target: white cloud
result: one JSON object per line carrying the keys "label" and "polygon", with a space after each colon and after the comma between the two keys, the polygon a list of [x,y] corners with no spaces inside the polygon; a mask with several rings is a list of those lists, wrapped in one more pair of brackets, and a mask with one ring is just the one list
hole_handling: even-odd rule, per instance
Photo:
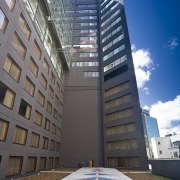
{"label": "white cloud", "polygon": [[134,45],[132,45],[132,53],[134,64],[136,77],[137,83],[138,88],[142,88],[144,87],[146,82],[150,80],[150,75],[151,77],[152,71],[155,69],[151,66],[153,66],[153,60],[152,60],[150,51],[147,49],[140,49],[136,50],[136,46]]}
{"label": "white cloud", "polygon": [[[175,99],[165,102],[158,101],[158,102],[152,105],[151,105],[150,109],[147,105],[145,108],[147,109],[148,107],[150,110],[150,115],[153,117],[157,118],[158,126],[159,126],[160,134],[161,136],[165,136],[167,134],[175,132],[178,134],[180,134],[180,95],[178,95]],[[173,122],[174,124],[175,121],[177,125],[175,126],[174,126]],[[177,123],[178,121],[179,123],[179,124]]]}
{"label": "white cloud", "polygon": [[176,48],[179,44],[178,42],[178,38],[174,37],[171,37],[168,41],[164,46],[166,49],[166,47],[172,50]]}
{"label": "white cloud", "polygon": [[148,87],[144,87],[143,90],[145,93],[145,94],[149,95],[150,93],[150,91]]}

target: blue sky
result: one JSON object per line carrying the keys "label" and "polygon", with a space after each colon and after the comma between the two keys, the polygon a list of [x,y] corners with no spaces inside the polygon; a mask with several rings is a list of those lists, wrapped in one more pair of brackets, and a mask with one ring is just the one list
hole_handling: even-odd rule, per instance
{"label": "blue sky", "polygon": [[131,43],[133,46],[133,52],[134,62],[136,69],[137,80],[139,83],[139,93],[141,106],[150,110],[150,114],[156,118],[157,118],[160,129],[160,133],[162,136],[166,134],[175,132],[180,134],[180,1],[178,0],[124,0],[127,21]]}

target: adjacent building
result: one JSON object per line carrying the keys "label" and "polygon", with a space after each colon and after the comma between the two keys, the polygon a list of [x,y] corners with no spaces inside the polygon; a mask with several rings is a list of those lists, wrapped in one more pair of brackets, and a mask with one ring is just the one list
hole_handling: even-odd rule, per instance
{"label": "adjacent building", "polygon": [[172,136],[163,137],[153,138],[151,139],[153,154],[154,154],[154,158],[179,158],[180,156],[180,135],[170,135]]}
{"label": "adjacent building", "polygon": [[141,113],[132,57],[123,0],[75,0],[22,0],[0,0],[0,7],[0,122],[0,179],[9,178],[42,170],[55,168],[60,166],[69,167],[76,167],[92,165],[97,166],[137,169],[147,169],[147,157]]}
{"label": "adjacent building", "polygon": [[152,150],[152,146],[151,139],[157,137],[159,137],[159,131],[157,121],[158,120],[150,116],[149,111],[148,111],[144,109],[142,109],[142,121],[144,129],[144,134],[146,146],[146,150],[147,152],[148,158],[154,158],[153,152]]}

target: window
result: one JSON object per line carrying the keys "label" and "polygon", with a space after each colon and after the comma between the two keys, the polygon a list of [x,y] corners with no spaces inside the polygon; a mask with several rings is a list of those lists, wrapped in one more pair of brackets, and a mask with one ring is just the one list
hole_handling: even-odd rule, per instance
{"label": "window", "polygon": [[58,118],[58,112],[55,108],[54,111],[53,117],[57,120]]}
{"label": "window", "polygon": [[49,114],[52,114],[52,105],[48,100],[47,105],[47,109],[46,109]]}
{"label": "window", "polygon": [[51,124],[51,132],[54,134],[56,134],[56,125],[55,124]]}
{"label": "window", "polygon": [[42,148],[44,149],[48,149],[48,147],[49,139],[45,137],[43,137],[43,141]]}
{"label": "window", "polygon": [[49,66],[46,60],[44,58],[43,67],[44,69],[47,74],[49,74]]}
{"label": "window", "polygon": [[3,68],[12,78],[18,82],[20,78],[21,73],[21,69],[12,58],[8,55],[5,60],[3,67]]}
{"label": "window", "polygon": [[60,143],[56,142],[56,152],[60,152]]}
{"label": "window", "polygon": [[50,78],[54,85],[55,85],[55,77],[53,73],[51,71],[51,78]]}
{"label": "window", "polygon": [[38,148],[39,146],[40,135],[33,132],[32,132],[30,145],[31,147],[35,147]]}
{"label": "window", "polygon": [[129,139],[129,140],[113,141],[107,143],[107,149],[108,151],[121,150],[134,149],[138,148],[137,140],[135,139]]}
{"label": "window", "polygon": [[106,90],[105,91],[104,96],[107,97],[111,96],[120,92],[129,88],[130,86],[129,81],[125,82],[121,84]]}
{"label": "window", "polygon": [[25,46],[19,37],[16,32],[15,32],[12,39],[12,44],[13,46],[16,50],[20,56],[20,57],[24,59],[26,54],[26,50],[27,50]]}
{"label": "window", "polygon": [[33,172],[37,169],[36,168],[37,158],[35,157],[28,157],[27,167],[27,171],[28,173]]}
{"label": "window", "polygon": [[0,119],[0,141],[5,141],[6,139],[7,134],[8,130],[9,123],[6,121],[2,119]]}
{"label": "window", "polygon": [[27,134],[28,130],[27,132],[27,129],[25,129],[19,126],[15,126],[13,137],[13,143],[24,145],[26,144]]}
{"label": "window", "polygon": [[130,133],[135,131],[135,124],[134,123],[131,123],[127,124],[116,126],[106,128],[106,135],[108,136],[112,135],[123,134]]}
{"label": "window", "polygon": [[37,111],[35,111],[35,118],[34,122],[40,126],[42,125],[42,123],[43,115]]}
{"label": "window", "polygon": [[59,167],[59,158],[57,156],[55,159],[55,166],[56,168]]}
{"label": "window", "polygon": [[104,67],[104,72],[105,72],[113,68],[126,61],[127,60],[127,56],[125,55],[112,62]]}
{"label": "window", "polygon": [[79,57],[90,57],[88,58],[93,57],[98,57],[98,53],[92,53],[88,52],[90,53],[79,53]]}
{"label": "window", "polygon": [[40,48],[36,41],[37,40],[34,40],[33,47],[32,47],[34,52],[40,61],[41,56],[41,52],[42,53]]}
{"label": "window", "polygon": [[15,93],[11,90],[3,83],[0,81],[0,104],[2,104],[7,107],[11,109],[13,108],[13,106],[15,98]]}
{"label": "window", "polygon": [[50,129],[50,119],[49,121],[46,117],[45,124],[45,129],[49,131]]}
{"label": "window", "polygon": [[105,109],[106,109],[116,106],[129,102],[130,102],[132,97],[131,94],[129,94],[124,96],[123,96],[109,101],[105,103]]}
{"label": "window", "polygon": [[54,93],[54,91],[52,87],[50,85],[49,87],[49,91],[48,92],[49,96],[53,99]]}
{"label": "window", "polygon": [[44,107],[45,99],[45,97],[39,90],[37,98],[37,102],[43,107]]}
{"label": "window", "polygon": [[52,140],[50,142],[50,150],[53,151],[55,150],[55,142],[56,141]]}
{"label": "window", "polygon": [[54,102],[56,106],[59,106],[59,99],[57,95],[55,95],[55,99]]}
{"label": "window", "polygon": [[19,114],[24,117],[28,119],[30,119],[31,111],[32,108],[31,105],[28,104],[25,100],[21,99],[21,101],[19,109]]}
{"label": "window", "polygon": [[39,70],[37,65],[33,59],[32,56],[29,61],[29,64],[28,65],[32,73],[37,77],[38,73],[38,69]]}
{"label": "window", "polygon": [[140,166],[140,162],[138,157],[115,157],[111,158],[108,158],[108,166],[111,167],[138,167]]}
{"label": "window", "polygon": [[47,87],[47,81],[44,75],[42,73],[41,76],[40,81],[43,88],[46,89]]}
{"label": "window", "polygon": [[8,165],[7,169],[6,176],[10,176],[17,175],[21,174],[22,165],[23,159],[23,157],[19,156],[10,156],[9,159]]}
{"label": "window", "polygon": [[53,157],[50,157],[49,160],[48,168],[53,168]]}
{"label": "window", "polygon": [[40,159],[39,166],[39,170],[43,170],[46,169],[46,157],[41,157]]}
{"label": "window", "polygon": [[129,109],[126,109],[118,111],[112,113],[106,114],[106,120],[107,122],[120,119],[126,118],[132,116],[133,114],[132,108],[127,108]]}
{"label": "window", "polygon": [[21,14],[19,18],[18,24],[19,22],[20,27],[24,34],[27,39],[29,39],[31,32],[29,27],[23,15]]}
{"label": "window", "polygon": [[11,10],[13,10],[15,4],[15,0],[5,0],[6,3],[10,9]]}
{"label": "window", "polygon": [[7,28],[8,23],[8,19],[7,18],[4,14],[0,8],[0,30],[3,32],[5,32]]}
{"label": "window", "polygon": [[72,62],[72,67],[87,67],[91,66],[89,67],[95,66],[99,66],[99,63],[95,61],[94,62],[90,61],[92,62],[87,62],[83,61],[85,62]]}
{"label": "window", "polygon": [[32,97],[34,97],[35,87],[35,86],[32,82],[27,76],[26,78],[24,88],[28,94],[29,93]]}
{"label": "window", "polygon": [[94,78],[99,77],[99,72],[84,72],[84,77],[88,78],[87,77],[89,78],[90,77]]}

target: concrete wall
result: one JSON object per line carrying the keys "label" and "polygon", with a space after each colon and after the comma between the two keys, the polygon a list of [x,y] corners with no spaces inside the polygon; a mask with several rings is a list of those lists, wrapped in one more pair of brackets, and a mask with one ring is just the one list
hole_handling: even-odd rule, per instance
{"label": "concrete wall", "polygon": [[152,166],[152,173],[155,174],[170,178],[171,178],[175,180],[180,180],[180,173],[179,169],[180,165],[180,159],[172,159],[174,160],[170,159],[160,159],[158,160],[151,160],[149,161]]}

